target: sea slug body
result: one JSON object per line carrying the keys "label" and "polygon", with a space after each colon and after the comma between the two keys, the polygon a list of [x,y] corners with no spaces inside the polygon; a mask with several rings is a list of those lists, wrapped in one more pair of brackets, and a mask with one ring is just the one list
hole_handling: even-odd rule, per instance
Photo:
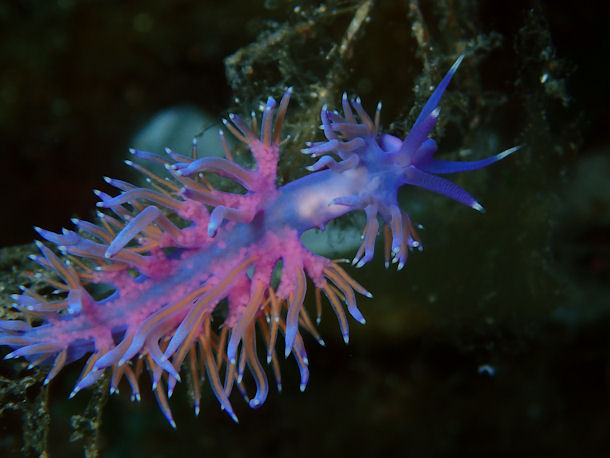
{"label": "sea slug body", "polygon": [[[301,391],[310,377],[302,330],[323,344],[311,317],[303,305],[309,278],[314,288],[317,318],[319,322],[323,295],[336,315],[343,338],[347,344],[349,333],[346,311],[360,324],[366,321],[357,306],[356,294],[373,297],[336,262],[310,252],[299,239],[309,229],[322,226],[348,212],[363,209],[366,215],[363,242],[351,263],[360,268],[373,258],[377,233],[384,234],[386,267],[392,262],[403,269],[410,249],[422,247],[411,218],[398,206],[397,191],[403,185],[413,185],[439,193],[480,211],[483,207],[465,190],[438,175],[480,169],[518,150],[518,146],[486,159],[473,162],[452,162],[435,159],[436,142],[428,138],[439,117],[438,103],[463,58],[459,58],[431,95],[405,140],[379,132],[381,104],[371,119],[358,99],[342,98],[342,114],[323,106],[320,119],[326,140],[307,144],[303,152],[319,159],[307,169],[312,173],[278,188],[276,182],[281,129],[292,91],[288,88],[278,105],[273,98],[268,98],[259,126],[255,117],[251,126],[234,114],[224,121],[225,129],[249,147],[257,165],[250,170],[235,163],[222,131],[220,135],[226,158],[198,157],[195,141],[190,157],[166,149],[167,157],[131,149],[135,158],[164,165],[170,177],[160,177],[136,162],[127,162],[148,177],[148,189],[110,178],[104,179],[121,192],[115,197],[96,190],[101,211],[96,224],[74,219],[76,230],[63,229],[59,234],[36,228],[39,234],[66,255],[63,260],[41,242],[36,242],[42,255],[31,257],[49,271],[48,284],[55,289],[52,301],[27,288],[13,298],[24,319],[0,321],[0,344],[13,348],[6,358],[26,357],[32,365],[50,365],[44,384],[49,383],[67,363],[89,355],[70,396],[95,383],[108,367],[111,372],[110,390],[115,393],[123,377],[131,387],[132,399],[140,400],[140,377],[146,368],[160,407],[171,426],[176,427],[167,401],[181,377],[183,364],[190,366],[195,410],[199,412],[200,380],[204,372],[222,408],[237,422],[229,397],[235,386],[254,409],[262,404],[268,395],[267,373],[258,358],[257,345],[263,340],[278,389],[282,389],[277,351],[278,334],[283,335],[283,356],[293,355],[301,373]],[[218,174],[239,184],[246,192],[234,193],[215,189],[207,177]],[[249,393],[243,376],[248,375],[255,383],[255,393]]]}

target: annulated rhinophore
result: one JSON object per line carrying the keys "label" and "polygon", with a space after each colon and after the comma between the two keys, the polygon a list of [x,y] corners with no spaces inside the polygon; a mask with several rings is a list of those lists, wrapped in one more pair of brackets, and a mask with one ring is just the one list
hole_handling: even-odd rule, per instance
{"label": "annulated rhinophore", "polygon": [[[473,162],[454,162],[435,159],[436,141],[428,138],[439,117],[438,104],[463,57],[459,58],[431,95],[405,140],[379,132],[381,103],[371,119],[358,99],[342,98],[342,114],[324,106],[320,112],[325,141],[307,144],[303,152],[319,159],[307,169],[312,173],[278,188],[276,182],[281,130],[292,90],[288,88],[278,105],[269,97],[259,124],[254,116],[250,125],[234,114],[223,122],[227,130],[250,149],[257,165],[251,170],[236,164],[221,130],[220,136],[226,158],[198,157],[195,141],[190,157],[166,149],[167,157],[131,149],[131,153],[143,162],[163,164],[169,176],[162,178],[140,163],[127,162],[148,177],[149,187],[138,187],[120,180],[105,178],[121,192],[114,197],[95,190],[103,209],[96,224],[74,219],[76,230],[65,229],[59,234],[36,228],[39,234],[66,255],[62,260],[41,242],[36,242],[42,254],[31,258],[48,270],[47,283],[55,289],[50,300],[27,288],[13,298],[24,319],[0,321],[0,344],[13,348],[6,358],[26,357],[32,365],[48,365],[50,369],[44,383],[50,382],[67,363],[88,356],[71,396],[96,382],[108,367],[111,372],[110,390],[115,393],[122,378],[131,386],[133,400],[140,400],[139,378],[146,369],[163,415],[176,427],[167,400],[185,372],[192,378],[195,411],[199,412],[200,384],[204,372],[223,409],[237,422],[229,397],[235,385],[253,408],[260,406],[268,395],[268,380],[256,346],[265,343],[267,364],[271,365],[278,389],[282,388],[277,352],[279,334],[283,336],[283,356],[293,355],[301,374],[301,391],[310,377],[302,330],[323,344],[311,317],[303,305],[309,278],[314,288],[317,322],[321,315],[323,296],[334,312],[346,344],[349,334],[346,310],[358,323],[366,322],[357,305],[356,294],[373,297],[336,262],[310,252],[299,239],[309,229],[318,228],[351,211],[364,210],[366,217],[363,241],[351,263],[360,268],[373,258],[377,233],[384,233],[386,267],[393,261],[402,270],[410,249],[421,249],[421,242],[407,213],[398,206],[397,193],[401,186],[411,185],[437,192],[482,212],[482,206],[462,188],[438,175],[472,170],[490,165],[516,151],[518,146],[486,159]],[[218,174],[240,185],[245,192],[235,193],[214,189],[207,177]],[[250,394],[242,377],[249,373],[257,388]],[[180,372],[184,364],[191,370]]]}

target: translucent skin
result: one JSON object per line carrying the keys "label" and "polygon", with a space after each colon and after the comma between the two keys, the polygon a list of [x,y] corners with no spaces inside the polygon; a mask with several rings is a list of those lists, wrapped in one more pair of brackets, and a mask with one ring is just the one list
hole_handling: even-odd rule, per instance
{"label": "translucent skin", "polygon": [[[46,384],[70,361],[90,355],[71,395],[96,382],[107,367],[112,371],[111,393],[125,376],[132,389],[134,399],[139,400],[139,376],[146,366],[161,409],[171,425],[175,426],[167,400],[180,378],[181,365],[187,360],[193,377],[195,410],[199,409],[199,374],[206,371],[211,387],[224,410],[237,421],[228,397],[235,385],[253,408],[262,405],[268,393],[268,380],[256,353],[257,332],[263,336],[278,388],[282,385],[275,345],[278,333],[284,334],[284,356],[293,354],[301,373],[301,389],[305,388],[309,374],[301,330],[306,330],[324,344],[303,305],[308,276],[314,285],[318,320],[323,292],[337,317],[344,340],[348,342],[348,324],[343,305],[355,320],[365,323],[356,303],[355,292],[373,297],[335,262],[309,252],[299,240],[302,233],[354,210],[364,210],[367,217],[362,244],[352,263],[359,268],[372,259],[381,219],[386,246],[386,267],[391,259],[402,270],[409,250],[422,246],[408,215],[397,206],[397,191],[407,183],[440,193],[480,211],[482,206],[462,188],[434,174],[474,170],[504,158],[518,148],[476,162],[450,162],[433,159],[437,144],[428,137],[438,119],[440,99],[463,57],[459,58],[426,103],[411,131],[404,140],[379,132],[380,104],[372,120],[357,99],[342,98],[343,116],[324,107],[321,116],[326,141],[309,144],[302,152],[321,158],[308,168],[312,173],[279,188],[275,185],[282,123],[292,90],[286,91],[279,105],[270,97],[263,113],[259,136],[235,114],[224,126],[249,147],[256,161],[256,169],[245,169],[234,162],[221,132],[226,158],[198,158],[195,143],[192,158],[167,150],[170,159],[132,149],[136,158],[165,164],[172,179],[168,181],[131,162],[127,162],[150,177],[152,188],[139,188],[119,180],[105,179],[122,192],[116,198],[96,190],[103,208],[98,225],[75,220],[78,232],[67,230],[57,234],[37,228],[38,233],[70,257],[64,262],[38,241],[42,255],[32,258],[51,271],[48,283],[57,289],[57,300],[48,301],[26,288],[13,298],[25,321],[0,321],[0,343],[15,349],[7,357],[25,357],[34,365],[51,364]],[[204,175],[219,174],[239,183],[248,192],[237,195],[212,188]],[[248,372],[256,385],[254,396],[249,396],[242,377]],[[111,294],[94,292],[105,285]],[[226,312],[219,312],[226,298]],[[218,373],[224,368],[224,382]],[[281,270],[278,282],[273,276]]]}

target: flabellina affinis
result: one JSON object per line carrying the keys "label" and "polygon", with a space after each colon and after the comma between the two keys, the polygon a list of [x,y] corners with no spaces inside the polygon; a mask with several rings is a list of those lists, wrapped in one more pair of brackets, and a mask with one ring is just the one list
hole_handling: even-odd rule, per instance
{"label": "flabellina affinis", "polygon": [[[140,400],[140,377],[145,370],[149,373],[160,408],[172,426],[176,427],[167,401],[184,372],[192,379],[194,407],[199,412],[200,382],[204,372],[222,408],[237,422],[229,397],[235,385],[253,409],[261,405],[268,395],[268,379],[256,345],[264,344],[277,386],[281,389],[278,345],[285,357],[293,355],[301,373],[301,390],[305,389],[309,375],[303,330],[323,344],[314,322],[319,321],[323,300],[329,304],[338,320],[343,339],[348,343],[348,314],[360,323],[366,322],[357,305],[356,295],[373,296],[336,262],[310,252],[299,239],[309,229],[321,227],[350,211],[364,210],[366,217],[362,243],[351,263],[360,268],[373,258],[377,233],[384,233],[386,267],[392,262],[403,269],[410,249],[421,248],[421,242],[407,213],[398,206],[397,193],[401,186],[411,185],[434,191],[480,211],[483,207],[464,189],[438,175],[472,170],[490,165],[517,150],[517,146],[487,159],[471,162],[453,162],[434,159],[437,143],[429,137],[439,117],[438,103],[462,60],[460,56],[431,95],[405,140],[379,132],[381,104],[370,118],[359,99],[342,98],[342,113],[322,107],[321,119],[325,140],[306,144],[302,152],[320,158],[307,169],[312,173],[278,188],[276,180],[282,126],[292,91],[288,88],[279,103],[269,97],[259,124],[255,117],[250,125],[234,114],[224,121],[225,129],[249,147],[256,164],[252,170],[236,164],[221,130],[220,136],[226,158],[198,157],[195,141],[189,157],[166,149],[167,156],[130,150],[141,163],[127,162],[147,176],[149,187],[139,187],[120,180],[105,178],[120,193],[114,197],[98,191],[99,220],[95,223],[73,219],[76,229],[54,233],[36,227],[38,233],[65,255],[61,258],[41,242],[36,242],[41,254],[31,258],[48,270],[46,281],[55,290],[50,300],[27,288],[13,298],[24,319],[0,321],[0,344],[13,348],[6,358],[25,357],[31,364],[51,367],[43,383],[48,384],[66,364],[87,355],[87,360],[70,396],[95,383],[108,368],[111,373],[110,391],[115,393],[122,378],[130,385],[133,399]],[[213,173],[238,183],[246,192],[236,193],[215,189],[208,178]],[[303,305],[308,283],[313,285],[317,320],[313,320]],[[164,165],[168,176],[160,176],[146,168],[146,162]],[[246,374],[254,381],[255,391],[251,394],[243,380]]]}

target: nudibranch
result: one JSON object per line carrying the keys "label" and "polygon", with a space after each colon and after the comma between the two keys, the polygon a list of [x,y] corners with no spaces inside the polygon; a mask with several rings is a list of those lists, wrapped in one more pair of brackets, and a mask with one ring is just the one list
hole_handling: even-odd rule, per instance
{"label": "nudibranch", "polygon": [[[121,192],[114,197],[96,190],[101,209],[97,223],[74,219],[75,230],[63,229],[60,234],[37,228],[37,233],[64,254],[61,258],[41,242],[36,242],[41,254],[31,257],[48,271],[46,282],[53,290],[49,299],[26,287],[13,298],[24,319],[0,321],[0,344],[13,348],[6,358],[24,357],[34,366],[46,365],[50,368],[43,384],[49,383],[65,365],[84,356],[89,356],[70,396],[95,383],[107,369],[111,372],[110,391],[114,394],[123,378],[131,386],[132,399],[140,400],[140,377],[146,368],[160,408],[172,427],[176,427],[167,401],[184,374],[192,378],[192,393],[196,414],[200,403],[200,384],[205,374],[222,408],[237,422],[229,397],[235,385],[252,408],[262,405],[268,394],[267,372],[260,360],[257,345],[264,344],[267,358],[279,390],[282,384],[276,346],[282,347],[285,358],[292,354],[300,371],[300,388],[304,391],[309,375],[303,330],[323,344],[310,313],[303,305],[309,282],[313,287],[316,318],[319,323],[323,296],[335,313],[344,341],[348,343],[348,314],[359,323],[366,322],[357,305],[356,295],[373,296],[347,273],[340,263],[310,252],[300,241],[300,235],[355,210],[364,210],[366,217],[362,243],[351,263],[360,268],[373,258],[378,231],[384,235],[386,268],[392,261],[402,270],[410,249],[421,248],[421,242],[408,214],[398,206],[397,193],[401,186],[411,185],[437,192],[480,211],[482,207],[468,192],[438,175],[472,170],[490,165],[517,150],[517,146],[487,159],[471,162],[454,162],[435,159],[436,142],[429,137],[439,117],[438,103],[463,58],[459,58],[431,95],[405,140],[379,132],[381,103],[371,119],[358,99],[342,98],[342,113],[322,107],[321,122],[326,141],[305,144],[303,152],[319,159],[307,169],[312,173],[280,187],[275,186],[282,128],[292,90],[288,88],[279,103],[269,97],[259,123],[253,115],[251,126],[235,114],[223,122],[226,130],[249,147],[256,164],[252,170],[236,163],[221,129],[220,136],[226,158],[198,156],[195,140],[189,156],[166,149],[167,156],[131,149],[138,162],[127,162],[147,177],[149,187],[140,187],[115,179],[104,179]],[[239,183],[242,193],[216,189],[209,181],[212,173]],[[154,173],[140,162],[164,165],[167,177]]]}

